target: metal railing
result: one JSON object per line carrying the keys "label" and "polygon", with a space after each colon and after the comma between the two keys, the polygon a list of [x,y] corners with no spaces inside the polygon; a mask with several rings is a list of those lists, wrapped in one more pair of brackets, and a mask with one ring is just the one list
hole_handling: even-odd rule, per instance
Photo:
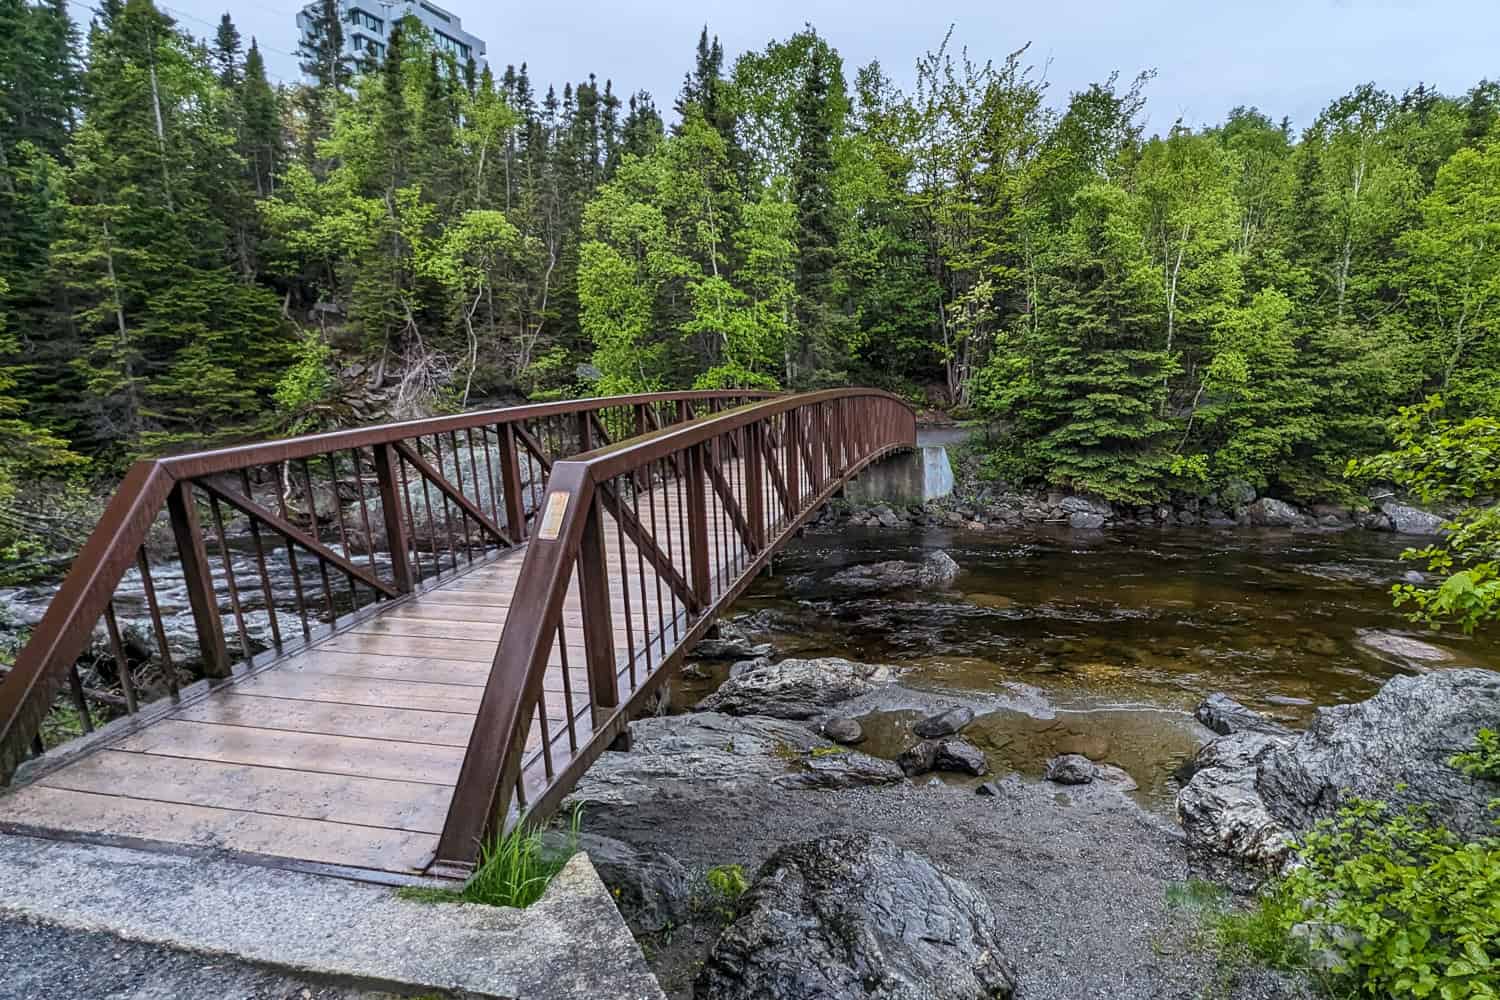
{"label": "metal railing", "polygon": [[438,849],[435,871],[458,875],[472,866],[486,837],[524,814],[534,822],[550,813],[591,762],[623,731],[629,713],[639,704],[779,548],[851,476],[886,453],[915,446],[915,414],[900,398],[874,389],[841,389],[774,398],[593,451],[553,465],[539,524],[527,550]]}
{"label": "metal railing", "polygon": [[[527,539],[556,462],[616,441],[773,394],[737,390],[654,394],[526,405],[281,440],[141,462],[132,466],[10,670],[0,677],[0,785],[25,761],[121,715],[144,722],[172,709],[187,692],[264,666],[429,585],[436,584]],[[54,711],[56,724],[57,738],[43,740],[43,724]]]}

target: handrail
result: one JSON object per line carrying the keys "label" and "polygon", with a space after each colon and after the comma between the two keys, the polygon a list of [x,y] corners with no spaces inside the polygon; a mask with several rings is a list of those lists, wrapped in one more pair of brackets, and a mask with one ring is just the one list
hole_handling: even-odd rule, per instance
{"label": "handrail", "polygon": [[[538,499],[553,462],[595,446],[608,427],[620,438],[691,414],[694,403],[713,410],[774,395],[754,390],[655,393],[531,404],[317,434],[141,461],[131,467],[10,670],[0,680],[0,784],[7,784],[28,755],[41,753],[40,727],[67,683],[84,733],[95,724],[77,665],[102,617],[128,715],[139,709],[127,639],[116,611],[116,594],[135,566],[155,652],[170,698],[179,696],[177,666],[152,571],[153,530],[165,512],[183,574],[198,657],[208,678],[222,678],[298,646],[295,636],[284,635],[271,567],[290,576],[304,645],[380,601],[521,540],[535,511],[527,509],[527,493]],[[254,579],[242,581],[225,527],[235,516],[245,519],[253,545]],[[263,612],[271,635],[270,648],[257,651],[246,621]],[[241,657],[229,654],[226,617],[233,619]],[[325,607],[312,607],[321,588]]]}
{"label": "handrail", "polygon": [[[516,586],[517,602],[503,629],[437,852],[435,870],[458,875],[473,865],[484,839],[525,811],[533,822],[553,809],[585,768],[623,731],[628,712],[648,695],[781,545],[847,480],[869,463],[892,451],[915,446],[915,414],[903,399],[878,389],[834,389],[769,399],[621,441],[554,464],[538,532],[527,548]],[[564,610],[575,590],[583,650],[564,626]],[[569,659],[586,671],[586,690],[580,692]],[[543,695],[548,681],[560,693],[561,710]],[[622,607],[612,607],[612,582],[624,597]],[[679,600],[677,581],[684,581],[688,593]]]}

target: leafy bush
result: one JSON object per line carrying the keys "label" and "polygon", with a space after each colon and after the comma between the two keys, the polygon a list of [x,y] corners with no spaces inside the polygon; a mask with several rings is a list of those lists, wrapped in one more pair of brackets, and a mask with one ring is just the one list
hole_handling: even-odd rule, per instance
{"label": "leafy bush", "polygon": [[1381,802],[1351,800],[1334,819],[1320,822],[1300,843],[1301,866],[1266,890],[1256,910],[1224,920],[1220,935],[1226,945],[1241,945],[1267,963],[1326,970],[1334,982],[1367,996],[1436,997],[1445,1000],[1496,1000],[1500,993],[1500,836],[1469,843],[1431,822],[1422,808],[1398,812]]}
{"label": "leafy bush", "polygon": [[1474,749],[1460,753],[1449,760],[1450,765],[1470,777],[1500,781],[1500,734],[1493,730],[1481,729],[1477,734]]}

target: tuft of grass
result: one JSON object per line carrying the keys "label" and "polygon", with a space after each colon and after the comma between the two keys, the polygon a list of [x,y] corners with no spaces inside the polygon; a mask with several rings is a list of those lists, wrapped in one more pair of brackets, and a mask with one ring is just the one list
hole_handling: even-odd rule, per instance
{"label": "tuft of grass", "polygon": [[403,888],[397,891],[400,898],[427,903],[467,902],[493,906],[524,908],[539,900],[552,879],[576,852],[582,812],[581,807],[573,810],[568,827],[570,844],[567,850],[555,853],[544,850],[542,831],[527,824],[524,819],[507,832],[498,836],[482,850],[479,864],[462,889]]}
{"label": "tuft of grass", "polygon": [[1198,912],[1216,913],[1224,911],[1230,897],[1230,891],[1225,887],[1209,881],[1194,878],[1167,886],[1165,896],[1168,905],[1175,909]]}

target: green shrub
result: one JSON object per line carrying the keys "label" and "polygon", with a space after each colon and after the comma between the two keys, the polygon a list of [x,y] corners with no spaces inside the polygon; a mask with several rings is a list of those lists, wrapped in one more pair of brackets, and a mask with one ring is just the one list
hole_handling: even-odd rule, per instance
{"label": "green shrub", "polygon": [[1456,755],[1449,760],[1450,765],[1470,777],[1495,781],[1500,781],[1500,734],[1493,730],[1482,729],[1477,733],[1474,749]]}
{"label": "green shrub", "polygon": [[1239,946],[1272,965],[1327,968],[1333,983],[1371,997],[1434,997],[1443,1000],[1497,1000],[1500,990],[1500,837],[1487,837],[1471,844],[1431,822],[1422,808],[1398,812],[1381,802],[1352,800],[1333,819],[1320,822],[1299,844],[1301,866],[1268,887],[1254,911],[1223,919],[1220,938],[1225,947]]}
{"label": "green shrub", "polygon": [[710,868],[706,874],[706,881],[713,899],[713,907],[725,921],[733,918],[735,902],[749,889],[748,879],[742,866],[738,864],[729,864]]}

